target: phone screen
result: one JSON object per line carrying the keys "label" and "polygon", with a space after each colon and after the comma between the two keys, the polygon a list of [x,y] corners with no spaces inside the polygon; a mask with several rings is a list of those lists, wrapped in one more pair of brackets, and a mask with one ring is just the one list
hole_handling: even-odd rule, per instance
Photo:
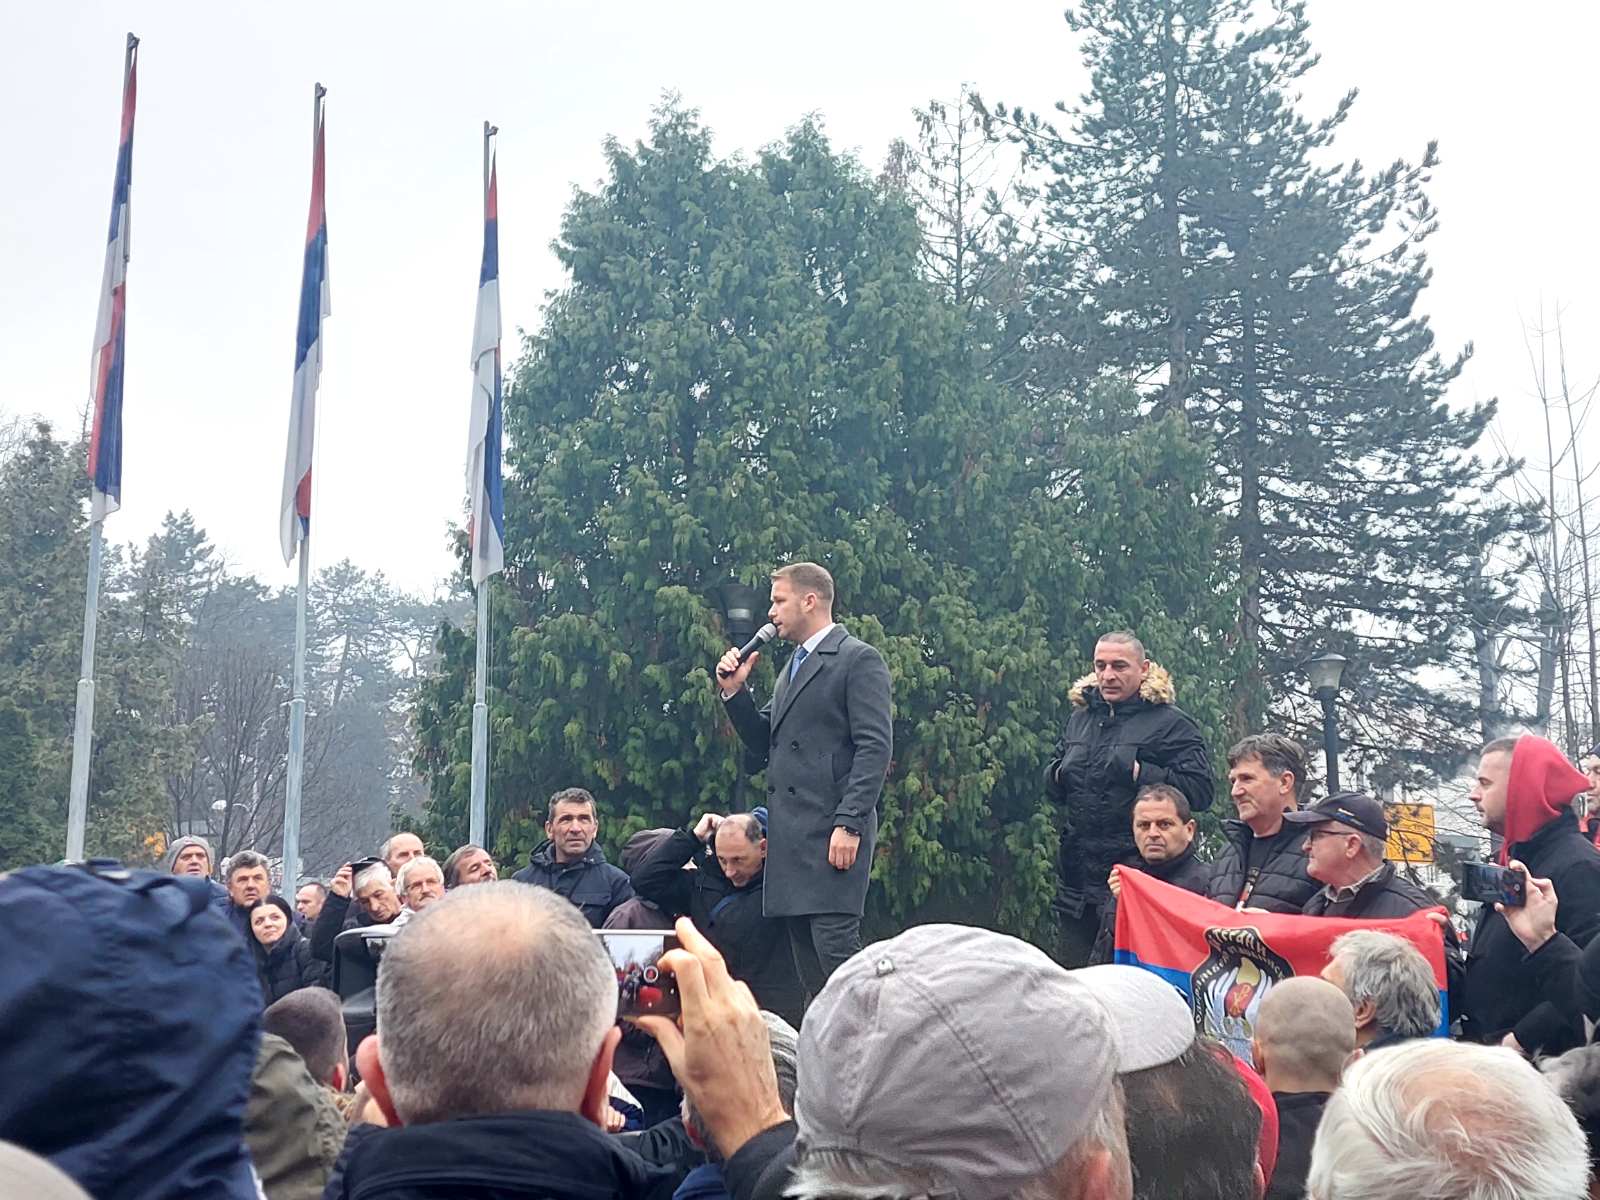
{"label": "phone screen", "polygon": [[668,950],[677,948],[679,943],[675,934],[663,931],[631,931],[597,930],[597,934],[606,950],[615,969],[619,995],[618,1017],[634,1017],[644,1015],[677,1015],[681,1009],[675,976],[659,967],[659,959]]}
{"label": "phone screen", "polygon": [[1521,871],[1495,865],[1469,862],[1462,864],[1461,893],[1464,899],[1479,901],[1488,904],[1500,903],[1508,907],[1523,907],[1526,902],[1526,878]]}

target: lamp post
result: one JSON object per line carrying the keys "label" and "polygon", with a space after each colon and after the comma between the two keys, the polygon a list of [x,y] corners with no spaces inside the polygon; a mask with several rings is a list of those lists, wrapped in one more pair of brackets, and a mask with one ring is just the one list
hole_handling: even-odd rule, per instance
{"label": "lamp post", "polygon": [[1323,711],[1325,760],[1329,794],[1340,791],[1338,758],[1339,750],[1335,703],[1341,679],[1348,660],[1343,656],[1333,652],[1326,652],[1309,660],[1305,665],[1305,670],[1315,695],[1321,703]]}
{"label": "lamp post", "polygon": [[[732,578],[714,588],[716,599],[723,616],[724,626],[730,645],[742,646],[752,637],[761,623],[760,614],[763,598],[760,592]],[[734,789],[729,811],[740,812],[745,810],[745,776],[742,744],[736,749]]]}

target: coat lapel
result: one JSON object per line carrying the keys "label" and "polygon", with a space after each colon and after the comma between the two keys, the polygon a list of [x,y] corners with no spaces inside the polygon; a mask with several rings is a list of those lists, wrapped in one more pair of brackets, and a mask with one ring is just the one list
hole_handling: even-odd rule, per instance
{"label": "coat lapel", "polygon": [[846,634],[842,626],[836,625],[818,645],[816,651],[808,656],[791,682],[787,680],[788,664],[784,669],[784,680],[780,695],[776,698],[770,726],[775,730],[783,720],[796,698],[807,685],[823,668],[825,655],[830,658],[836,653]]}

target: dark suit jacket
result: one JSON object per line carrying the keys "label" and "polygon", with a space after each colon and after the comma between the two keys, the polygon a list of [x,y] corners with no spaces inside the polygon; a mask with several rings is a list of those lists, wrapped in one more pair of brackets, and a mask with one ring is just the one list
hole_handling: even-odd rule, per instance
{"label": "dark suit jacket", "polygon": [[[863,914],[878,826],[877,804],[892,756],[891,684],[887,666],[878,651],[836,625],[805,661],[791,684],[786,663],[780,667],[774,697],[759,711],[747,689],[741,689],[726,702],[727,711],[753,760],[766,768],[769,834],[764,903],[767,916],[843,913]],[[827,862],[833,828],[843,826],[862,835],[857,858],[849,871],[839,872]]]}

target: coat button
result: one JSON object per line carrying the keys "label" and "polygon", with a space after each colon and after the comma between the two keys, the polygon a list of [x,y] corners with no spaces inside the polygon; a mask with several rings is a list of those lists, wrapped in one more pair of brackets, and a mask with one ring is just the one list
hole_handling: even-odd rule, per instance
{"label": "coat button", "polygon": [[791,750],[798,750],[800,747],[798,741],[792,741],[790,746]]}
{"label": "coat button", "polygon": [[768,784],[766,790],[769,795],[775,794],[776,789],[775,785]]}
{"label": "coat button", "polygon": [[788,794],[795,794],[795,789],[792,785],[787,787]]}

